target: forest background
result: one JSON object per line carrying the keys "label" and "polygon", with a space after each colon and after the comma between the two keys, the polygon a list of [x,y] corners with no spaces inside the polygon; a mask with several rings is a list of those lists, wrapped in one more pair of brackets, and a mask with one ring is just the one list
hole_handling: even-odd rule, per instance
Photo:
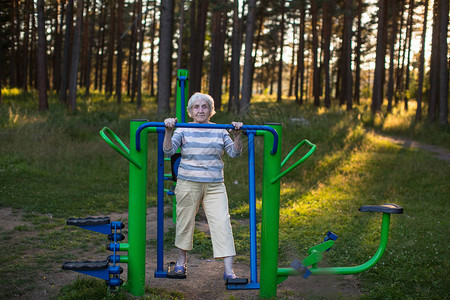
{"label": "forest background", "polygon": [[[392,219],[388,250],[376,267],[351,278],[358,296],[381,299],[440,299],[449,294],[449,261],[447,239],[449,224],[449,161],[412,147],[418,142],[438,147],[447,159],[450,146],[448,118],[449,53],[448,48],[449,2],[444,0],[264,1],[222,1],[26,0],[0,0],[0,224],[1,250],[0,271],[6,278],[0,297],[48,298],[57,294],[60,299],[81,299],[81,294],[106,293],[104,282],[95,281],[97,287],[76,279],[76,273],[60,270],[63,261],[105,257],[104,238],[65,227],[65,218],[117,213],[126,219],[128,203],[128,165],[98,137],[98,130],[107,125],[127,142],[130,117],[157,120],[173,115],[177,69],[189,70],[189,94],[200,91],[213,95],[218,112],[213,121],[227,123],[238,118],[248,124],[262,124],[266,121],[283,122],[283,156],[298,144],[300,138],[307,138],[319,146],[314,156],[284,179],[281,193],[280,238],[280,265],[288,266],[293,256],[300,258],[331,228],[339,235],[339,241],[324,261],[331,265],[356,265],[373,255],[379,240],[379,216],[362,214],[356,210],[361,205],[391,202],[404,206],[405,213]],[[245,158],[225,162],[225,175],[230,198],[230,211],[239,254],[235,265],[245,270],[248,257],[248,202],[243,192],[248,187],[247,166]],[[189,284],[184,290],[185,298],[212,290],[218,294],[202,298],[215,299],[224,294],[223,281],[190,276],[208,288],[193,289]],[[279,296],[289,298],[320,298],[331,285],[321,283],[311,295],[294,281],[294,289],[280,291]],[[204,232],[197,232],[193,256],[211,257],[210,241]],[[149,176],[148,210],[155,209],[155,176]],[[156,174],[155,147],[151,147],[149,174]],[[149,257],[154,253],[154,240],[147,240]],[[385,136],[402,138],[399,144],[386,140]],[[150,288],[156,287],[149,267]],[[258,164],[256,173],[259,181],[262,167]],[[174,239],[173,229],[165,237]],[[203,274],[207,270],[192,267]],[[263,145],[257,143],[257,154]],[[258,197],[258,218],[261,203]]]}
{"label": "forest background", "polygon": [[159,114],[167,114],[171,107],[170,101],[175,89],[176,70],[182,68],[189,69],[189,92],[206,91],[214,97],[216,108],[244,114],[249,111],[253,93],[277,94],[277,102],[292,96],[299,105],[311,99],[316,107],[336,105],[345,106],[348,111],[363,98],[371,99],[371,112],[389,111],[400,102],[407,110],[409,100],[417,100],[416,119],[421,120],[425,106],[427,118],[430,122],[448,123],[448,32],[449,2],[444,0],[355,1],[351,0],[236,1],[214,0],[173,1],[77,0],[60,1],[54,0],[2,0],[1,11],[0,83],[2,87],[17,87],[25,91],[36,88],[39,92],[39,110],[48,110],[48,91],[58,92],[60,101],[72,112],[77,111],[77,90],[81,87],[86,96],[94,89],[113,96],[121,104],[124,92],[140,108],[142,104],[142,92],[157,97],[157,110]]}

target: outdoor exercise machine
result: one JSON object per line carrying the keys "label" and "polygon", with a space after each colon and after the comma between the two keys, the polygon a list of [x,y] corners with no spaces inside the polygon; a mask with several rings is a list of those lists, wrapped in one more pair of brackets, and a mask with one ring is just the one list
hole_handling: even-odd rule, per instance
{"label": "outdoor exercise machine", "polygon": [[[358,267],[326,268],[318,268],[317,264],[322,257],[322,253],[333,245],[337,236],[329,232],[323,243],[309,249],[307,258],[301,261],[295,259],[291,268],[278,268],[280,189],[280,179],[286,175],[312,155],[317,147],[307,140],[303,140],[292,149],[281,163],[281,149],[282,126],[278,123],[267,123],[263,125],[246,125],[242,127],[248,137],[249,204],[250,246],[250,281],[227,281],[227,289],[260,289],[260,298],[271,298],[276,296],[277,285],[289,277],[301,275],[306,278],[311,274],[350,274],[364,271],[377,262],[385,250],[388,238],[390,213],[401,213],[403,209],[394,205],[382,206],[363,206],[360,211],[379,211],[383,213],[381,244],[375,256],[367,263]],[[130,120],[130,145],[129,149],[112,130],[106,127],[99,132],[102,138],[115,150],[129,161],[129,190],[128,243],[120,243],[125,237],[119,231],[125,227],[122,222],[111,222],[108,217],[98,218],[70,218],[66,224],[106,234],[111,241],[107,248],[114,253],[105,261],[68,262],[63,265],[63,269],[75,271],[103,279],[112,288],[119,286],[124,282],[120,279],[121,268],[116,265],[120,263],[128,263],[127,281],[125,286],[132,295],[139,296],[144,295],[145,277],[147,168],[149,133],[157,133],[157,265],[154,278],[167,278],[167,272],[164,268],[163,250],[164,222],[164,181],[168,176],[164,176],[164,154],[162,148],[165,130],[163,122],[148,122],[148,120]],[[255,136],[263,136],[263,164],[261,226],[259,283],[257,271],[256,210],[255,181],[255,159],[254,140]],[[235,129],[231,124],[202,124],[186,123],[187,84],[188,78],[186,70],[178,70],[176,115],[181,122],[175,125],[179,128],[196,128]],[[304,156],[282,172],[281,170],[295,153],[305,144],[311,148]],[[127,252],[127,255],[118,255],[117,252]],[[112,137],[115,142],[110,139],[108,135]]]}

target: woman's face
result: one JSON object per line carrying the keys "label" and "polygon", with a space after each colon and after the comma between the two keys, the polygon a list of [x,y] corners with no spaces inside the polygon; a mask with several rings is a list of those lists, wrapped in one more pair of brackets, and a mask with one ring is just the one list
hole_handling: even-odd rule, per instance
{"label": "woman's face", "polygon": [[191,112],[192,118],[194,119],[194,123],[207,123],[209,122],[209,118],[211,113],[210,108],[206,100],[200,99],[195,101],[192,107]]}

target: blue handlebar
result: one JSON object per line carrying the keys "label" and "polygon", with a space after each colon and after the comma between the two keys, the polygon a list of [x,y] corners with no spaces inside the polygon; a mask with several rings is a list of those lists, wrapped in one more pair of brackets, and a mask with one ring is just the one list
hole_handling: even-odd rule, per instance
{"label": "blue handlebar", "polygon": [[[230,124],[211,124],[189,123],[176,123],[174,127],[183,128],[200,128],[223,129],[234,129],[234,126]],[[273,156],[277,152],[278,142],[278,135],[275,129],[271,127],[262,125],[244,125],[240,128],[243,130],[263,130],[268,131],[272,133],[274,137],[274,141],[273,146],[271,153]],[[142,130],[148,127],[165,127],[164,122],[148,122],[139,126],[136,132],[136,150],[140,152],[140,135]]]}

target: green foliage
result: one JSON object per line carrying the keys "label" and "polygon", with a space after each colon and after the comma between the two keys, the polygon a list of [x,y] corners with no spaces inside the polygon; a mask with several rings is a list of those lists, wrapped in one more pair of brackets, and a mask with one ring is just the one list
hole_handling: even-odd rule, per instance
{"label": "green foliage", "polygon": [[[449,164],[415,148],[405,148],[379,138],[378,134],[398,136],[450,149],[450,128],[414,121],[413,102],[408,111],[396,106],[391,114],[371,115],[368,101],[348,112],[336,107],[329,110],[305,105],[300,109],[293,101],[279,104],[267,96],[255,96],[251,114],[242,118],[225,112],[219,112],[212,121],[225,124],[241,118],[246,124],[262,124],[266,122],[281,122],[283,126],[282,159],[305,137],[319,147],[313,156],[282,179],[280,229],[280,266],[288,266],[294,257],[303,258],[309,247],[321,242],[328,229],[340,236],[333,249],[325,254],[327,263],[333,266],[360,265],[375,253],[379,242],[381,215],[357,212],[360,205],[394,203],[404,206],[405,214],[392,216],[390,236],[386,253],[374,268],[357,275],[364,297],[384,299],[405,298],[431,298],[449,294],[449,261],[445,241],[449,226]],[[100,94],[80,99],[78,113],[70,116],[57,102],[57,95],[50,95],[50,112],[37,112],[37,95],[7,89],[3,93],[5,103],[0,109],[0,207],[11,207],[24,212],[22,223],[11,230],[0,230],[0,237],[8,243],[0,244],[2,272],[10,279],[0,297],[10,297],[20,293],[15,286],[33,289],[33,281],[38,269],[51,270],[54,263],[77,257],[89,247],[101,248],[104,243],[100,236],[64,226],[64,218],[126,211],[128,203],[128,163],[107,146],[97,132],[107,125],[127,144],[129,139],[129,119],[145,117],[153,121],[162,121],[164,117],[156,115],[153,100],[144,98],[144,111],[136,112],[133,105],[126,101],[120,105]],[[247,150],[240,159],[225,158],[225,179],[233,223],[238,259],[245,261],[249,257],[248,227],[243,219],[248,218],[248,195]],[[60,297],[91,298],[123,297],[121,293],[109,295],[103,282],[79,280],[61,290]],[[256,137],[256,185],[258,224],[261,218],[262,140]],[[193,252],[209,258],[212,252],[210,237],[196,230]],[[149,205],[155,205],[156,176],[149,175]],[[164,291],[146,289],[148,294],[166,299],[178,299],[183,297]],[[156,148],[149,146],[149,174],[156,174]],[[285,165],[284,170],[301,158],[309,149],[305,145]],[[165,247],[172,247],[175,231],[171,230],[165,237]],[[39,253],[30,257],[28,249],[39,249]],[[155,144],[155,135],[150,135],[150,146]],[[155,241],[149,241],[149,247],[154,247]],[[33,234],[37,230],[43,233]]]}

